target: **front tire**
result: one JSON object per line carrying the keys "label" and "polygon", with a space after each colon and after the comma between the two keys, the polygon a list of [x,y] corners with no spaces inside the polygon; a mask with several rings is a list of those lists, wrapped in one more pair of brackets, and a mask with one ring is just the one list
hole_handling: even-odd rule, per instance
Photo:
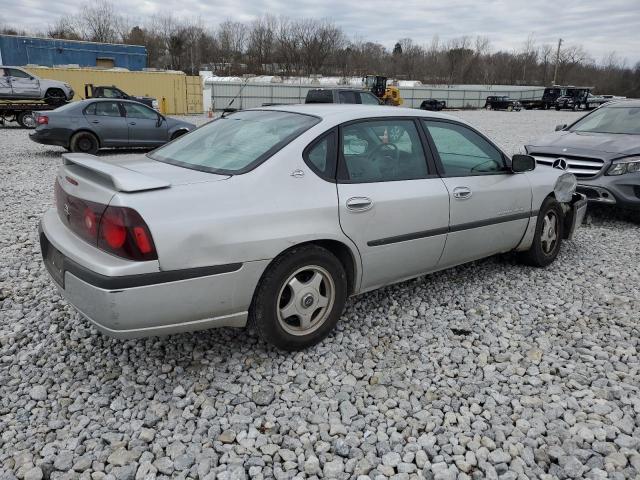
{"label": "front tire", "polygon": [[262,339],[280,349],[288,351],[300,350],[317,344],[331,332],[337,323],[344,308],[347,296],[347,280],[345,270],[341,263],[331,252],[317,245],[307,245],[295,248],[275,259],[263,276],[256,290],[250,310],[249,323],[255,328]]}
{"label": "front tire", "polygon": [[70,143],[69,150],[73,152],[85,153],[90,154],[94,154],[98,152],[99,146],[99,142],[97,137],[93,134],[89,132],[78,132],[72,136]]}
{"label": "front tire", "polygon": [[533,242],[529,250],[520,254],[520,261],[525,264],[537,267],[545,267],[552,263],[557,257],[559,253],[562,241],[564,224],[563,217],[564,215],[560,204],[553,197],[548,197],[543,203],[538,215]]}
{"label": "front tire", "polygon": [[48,90],[45,94],[44,100],[48,105],[55,106],[59,106],[67,102],[66,96],[62,89],[53,88]]}

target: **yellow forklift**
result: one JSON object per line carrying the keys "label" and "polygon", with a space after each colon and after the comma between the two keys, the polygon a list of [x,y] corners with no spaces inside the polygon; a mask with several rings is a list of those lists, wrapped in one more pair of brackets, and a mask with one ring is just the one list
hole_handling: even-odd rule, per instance
{"label": "yellow forklift", "polygon": [[390,84],[388,86],[388,78],[383,76],[371,75],[366,75],[363,79],[363,83],[365,88],[370,91],[386,105],[399,106],[403,104],[403,99],[401,98],[399,89],[396,85]]}

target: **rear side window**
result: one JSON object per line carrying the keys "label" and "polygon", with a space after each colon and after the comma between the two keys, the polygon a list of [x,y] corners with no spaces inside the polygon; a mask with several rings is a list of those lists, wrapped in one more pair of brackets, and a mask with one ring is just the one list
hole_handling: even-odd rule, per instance
{"label": "rear side window", "polygon": [[90,115],[102,116],[115,117],[120,117],[121,115],[120,110],[116,102],[96,102],[88,106],[85,110],[85,114]]}
{"label": "rear side window", "polygon": [[240,174],[251,170],[281,149],[298,136],[321,120],[314,116],[289,112],[262,110],[246,110],[215,120],[172,142],[148,154],[149,158],[191,169],[224,174]]}
{"label": "rear side window", "polygon": [[338,177],[340,181],[351,183],[366,183],[418,179],[428,177],[428,169],[425,155],[416,125],[413,120],[391,119],[365,121],[349,124],[341,128],[341,151]]}
{"label": "rear side window", "polygon": [[357,92],[353,91],[339,91],[339,103],[344,104],[354,104],[358,103],[357,94]]}
{"label": "rear side window", "polygon": [[332,131],[310,144],[305,150],[303,156],[306,164],[317,174],[322,178],[329,181],[334,181],[335,177],[336,157],[336,133]]}
{"label": "rear side window", "polygon": [[107,98],[122,98],[121,94],[118,90],[110,88],[103,88],[102,91],[102,96],[106,97]]}
{"label": "rear side window", "polygon": [[307,94],[306,98],[305,103],[333,103],[333,92],[330,90],[310,90]]}

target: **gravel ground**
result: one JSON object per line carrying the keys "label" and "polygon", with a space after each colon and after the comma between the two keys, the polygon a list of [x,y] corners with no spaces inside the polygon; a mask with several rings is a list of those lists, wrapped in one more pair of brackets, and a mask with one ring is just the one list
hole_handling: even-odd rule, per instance
{"label": "gravel ground", "polygon": [[[558,260],[545,270],[520,267],[510,255],[496,257],[376,291],[350,300],[336,333],[316,347],[300,353],[282,354],[260,343],[254,334],[232,329],[130,341],[113,340],[95,332],[56,292],[41,262],[36,232],[38,219],[52,202],[52,183],[62,149],[34,144],[18,128],[2,128],[0,167],[0,479],[80,478],[87,479],[219,478],[434,478],[439,479],[640,478],[640,277],[639,218],[615,211],[593,210],[574,240],[565,244]],[[517,112],[454,112],[486,131],[512,152],[524,141],[576,117],[573,112],[537,111]]]}

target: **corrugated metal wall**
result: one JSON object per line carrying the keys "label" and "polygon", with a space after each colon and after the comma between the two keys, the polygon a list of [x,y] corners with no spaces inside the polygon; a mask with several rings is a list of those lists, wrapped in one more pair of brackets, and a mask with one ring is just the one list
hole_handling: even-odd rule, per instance
{"label": "corrugated metal wall", "polygon": [[[183,72],[136,72],[79,68],[62,68],[26,67],[25,69],[40,77],[63,81],[70,84],[75,92],[74,100],[84,99],[84,85],[88,83],[96,85],[115,85],[130,94],[154,97],[158,100],[161,112],[171,115],[193,113],[202,113],[202,91],[199,77],[187,77]],[[194,78],[193,82],[187,78]]]}
{"label": "corrugated metal wall", "polygon": [[[304,103],[307,91],[319,87],[312,85],[265,84],[260,85],[240,82],[216,82],[205,85],[205,93],[210,89],[212,107],[216,110],[220,110],[228,106],[232,99],[234,99],[232,106],[238,108],[251,108],[259,106],[265,103],[278,103],[287,104]],[[433,98],[446,101],[449,108],[483,108],[487,96],[494,95],[507,95],[515,99],[526,99],[541,98],[545,87],[526,89],[516,88],[512,89],[494,90],[489,87],[479,90],[476,85],[473,89],[467,90],[462,87],[452,88],[438,88],[419,86],[421,87],[400,87],[401,95],[404,101],[403,106],[417,108],[423,100]]]}
{"label": "corrugated metal wall", "polygon": [[82,67],[95,67],[101,64],[108,64],[113,67],[124,68],[134,71],[143,70],[147,65],[147,52],[144,46],[134,45],[112,44],[21,36],[6,35],[0,35],[0,64],[17,66],[32,65],[50,66],[76,64]]}
{"label": "corrugated metal wall", "polygon": [[187,76],[186,79],[187,113],[192,114],[203,113],[203,93],[201,80],[199,76]]}

